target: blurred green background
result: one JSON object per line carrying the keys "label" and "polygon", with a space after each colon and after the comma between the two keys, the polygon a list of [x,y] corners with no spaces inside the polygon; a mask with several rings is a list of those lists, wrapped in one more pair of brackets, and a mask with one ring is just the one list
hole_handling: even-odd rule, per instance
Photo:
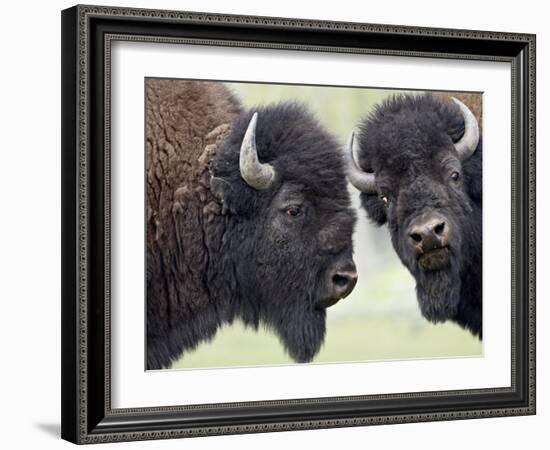
{"label": "blurred green background", "polygon": [[[389,234],[385,227],[379,228],[367,221],[364,210],[359,209],[354,242],[354,255],[359,277],[357,285],[351,295],[327,310],[327,332],[324,345],[312,363],[376,360],[468,356],[482,355],[482,343],[453,323],[433,325],[421,317],[416,298],[414,280],[398,259],[391,245]],[[324,125],[344,143],[353,127],[378,102],[398,91],[377,89],[238,83],[225,83],[247,107],[289,100],[305,103]],[[221,329],[211,341],[198,346],[194,352],[185,353],[171,368],[191,368],[286,364],[295,364],[285,352],[276,335],[268,330],[261,329],[257,331],[245,327],[239,322]],[[350,187],[355,208],[359,207],[358,192]]]}

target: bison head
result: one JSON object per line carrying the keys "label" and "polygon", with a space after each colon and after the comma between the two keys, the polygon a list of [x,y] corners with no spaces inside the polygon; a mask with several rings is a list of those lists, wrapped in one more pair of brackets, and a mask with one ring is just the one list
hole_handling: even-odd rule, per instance
{"label": "bison head", "polygon": [[416,279],[418,299],[423,316],[434,322],[455,318],[459,311],[464,279],[468,277],[468,271],[481,269],[481,143],[477,119],[466,106],[455,98],[446,102],[429,95],[418,96],[396,96],[383,103],[360,124],[356,135],[352,134],[347,146],[348,176],[351,183],[362,192],[361,201],[370,219],[379,224],[388,224],[393,245],[402,262]]}
{"label": "bison head", "polygon": [[231,135],[221,146],[211,164],[211,189],[223,205],[224,212],[228,217],[222,251],[228,276],[235,281],[234,291],[238,294],[233,306],[233,314],[251,326],[266,325],[278,334],[291,357],[300,362],[310,361],[319,350],[324,338],[326,309],[351,292],[358,278],[352,256],[352,235],[355,219],[345,181],[345,164],[337,143],[301,105],[281,104],[242,114],[233,124]]}

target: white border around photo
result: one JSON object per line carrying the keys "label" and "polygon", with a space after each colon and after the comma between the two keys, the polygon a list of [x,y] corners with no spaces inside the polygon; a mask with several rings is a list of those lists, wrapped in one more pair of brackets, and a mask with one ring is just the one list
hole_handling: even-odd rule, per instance
{"label": "white border around photo", "polygon": [[[511,380],[511,183],[511,69],[508,63],[311,52],[125,42],[114,42],[112,49],[112,162],[112,274],[111,356],[112,364],[112,408],[122,408],[378,394],[500,387],[510,386]],[[483,200],[483,318],[484,336],[483,357],[259,367],[180,371],[144,371],[145,344],[144,215],[144,77],[188,78],[216,80],[432,90],[483,91]]]}

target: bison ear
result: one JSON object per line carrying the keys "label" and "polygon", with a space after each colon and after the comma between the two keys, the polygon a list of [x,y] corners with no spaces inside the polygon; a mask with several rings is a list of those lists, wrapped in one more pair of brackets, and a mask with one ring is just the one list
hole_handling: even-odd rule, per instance
{"label": "bison ear", "polygon": [[386,208],[383,203],[378,197],[377,195],[363,193],[360,197],[363,206],[367,213],[367,216],[371,221],[380,226],[386,223],[387,219],[386,212]]}
{"label": "bison ear", "polygon": [[463,170],[465,183],[468,195],[477,203],[481,204],[482,200],[482,175],[482,154],[480,146],[473,156],[463,163]]}
{"label": "bison ear", "polygon": [[210,190],[213,195],[218,201],[222,206],[222,213],[225,214],[229,210],[230,210],[229,206],[231,205],[231,186],[229,182],[222,178],[218,177],[212,176],[210,182]]}
{"label": "bison ear", "polygon": [[210,180],[210,189],[213,195],[223,204],[225,197],[225,191],[226,187],[223,185],[227,184],[228,185],[227,181],[222,178],[218,177],[212,176]]}
{"label": "bison ear", "polygon": [[246,215],[250,205],[254,201],[250,197],[249,193],[244,191],[249,191],[251,190],[239,189],[238,185],[233,184],[226,179],[221,177],[212,176],[210,180],[210,190],[213,195],[218,201],[222,207],[222,214],[226,214],[229,212],[233,214]]}

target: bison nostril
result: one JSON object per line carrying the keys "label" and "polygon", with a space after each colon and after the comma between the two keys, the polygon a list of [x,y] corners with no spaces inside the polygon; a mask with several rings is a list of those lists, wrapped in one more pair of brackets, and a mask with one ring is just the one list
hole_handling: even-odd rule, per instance
{"label": "bison nostril", "polygon": [[347,276],[343,276],[339,274],[335,274],[337,275],[334,275],[332,280],[334,284],[335,285],[339,287],[345,287],[349,283],[349,279]]}
{"label": "bison nostril", "polygon": [[445,228],[445,222],[441,222],[435,226],[434,231],[437,235],[441,235],[443,232]]}
{"label": "bison nostril", "polygon": [[411,233],[410,236],[412,240],[418,243],[420,243],[422,240],[422,236],[418,233]]}
{"label": "bison nostril", "polygon": [[334,299],[338,299],[346,297],[354,288],[358,278],[356,270],[340,270],[332,274],[331,278],[332,286],[332,296]]}

